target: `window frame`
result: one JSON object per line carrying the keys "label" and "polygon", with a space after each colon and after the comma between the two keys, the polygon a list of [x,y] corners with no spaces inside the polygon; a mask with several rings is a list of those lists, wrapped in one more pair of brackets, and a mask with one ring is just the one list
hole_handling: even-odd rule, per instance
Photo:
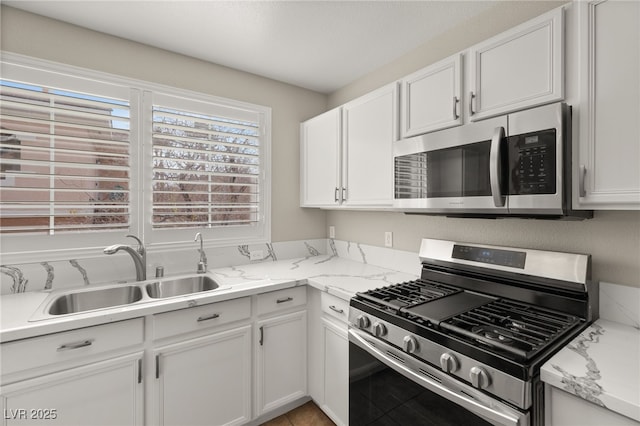
{"label": "window frame", "polygon": [[[2,77],[11,80],[16,80],[15,75],[21,76],[18,80],[27,83],[55,86],[79,92],[96,92],[96,88],[112,88],[114,93],[128,95],[123,99],[129,99],[131,113],[130,146],[130,226],[128,231],[116,230],[62,233],[55,235],[32,235],[27,233],[5,234],[1,236],[0,252],[2,256],[2,264],[60,260],[101,256],[104,246],[125,241],[125,234],[132,234],[141,238],[149,251],[186,248],[192,249],[195,232],[202,232],[206,247],[214,247],[245,244],[269,243],[271,236],[271,107],[259,105],[125,77],[11,53],[0,51],[0,68]],[[260,147],[260,214],[257,226],[227,226],[215,228],[167,229],[153,229],[151,215],[153,203],[152,160],[152,107],[154,94],[171,96],[182,100],[186,104],[207,104],[253,111],[259,115],[261,124]],[[102,92],[105,96],[114,96],[110,91]]]}

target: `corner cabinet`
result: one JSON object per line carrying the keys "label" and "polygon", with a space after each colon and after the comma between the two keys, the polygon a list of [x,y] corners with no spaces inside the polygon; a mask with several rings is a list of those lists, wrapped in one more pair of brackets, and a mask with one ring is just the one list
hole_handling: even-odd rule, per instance
{"label": "corner cabinet", "polygon": [[478,44],[469,49],[469,87],[467,103],[470,120],[474,121],[517,110],[562,100],[564,96],[564,31],[563,8],[558,8],[551,11]]}
{"label": "corner cabinet", "polygon": [[462,105],[462,54],[459,53],[420,70],[405,77],[401,81],[401,99],[400,107],[401,137],[405,138],[463,124]]}
{"label": "corner cabinet", "polygon": [[391,207],[393,200],[393,144],[398,138],[398,83],[393,83],[311,119],[301,124],[301,186],[300,203],[302,207],[339,208],[364,208]]}
{"label": "corner cabinet", "polygon": [[341,177],[341,108],[336,108],[302,123],[300,127],[301,149],[301,173],[300,204],[304,207],[331,207],[339,205],[339,192],[342,188]]}
{"label": "corner cabinet", "polygon": [[580,88],[578,158],[577,176],[574,180],[574,207],[601,209],[640,209],[640,3],[636,1],[609,1],[579,2],[580,78]]}

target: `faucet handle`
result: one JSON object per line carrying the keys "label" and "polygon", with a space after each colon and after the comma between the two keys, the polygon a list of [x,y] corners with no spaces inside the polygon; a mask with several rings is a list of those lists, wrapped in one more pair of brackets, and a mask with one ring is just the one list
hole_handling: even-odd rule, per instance
{"label": "faucet handle", "polygon": [[138,246],[137,251],[140,255],[144,255],[145,254],[145,250],[144,245],[141,240],[137,237],[133,235],[129,234],[130,235],[126,235],[126,237],[132,238],[136,240],[138,242]]}

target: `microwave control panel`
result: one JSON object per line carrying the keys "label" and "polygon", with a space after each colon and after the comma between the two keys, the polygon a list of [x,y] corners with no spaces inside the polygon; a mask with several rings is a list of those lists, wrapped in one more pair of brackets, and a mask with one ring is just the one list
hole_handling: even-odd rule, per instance
{"label": "microwave control panel", "polygon": [[509,195],[540,194],[554,194],[556,190],[556,128],[508,137],[508,142],[510,182]]}

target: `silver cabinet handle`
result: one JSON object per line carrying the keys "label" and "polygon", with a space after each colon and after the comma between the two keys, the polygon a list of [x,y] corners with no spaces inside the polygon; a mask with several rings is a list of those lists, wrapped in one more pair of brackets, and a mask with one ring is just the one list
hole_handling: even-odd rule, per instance
{"label": "silver cabinet handle", "polygon": [[159,362],[160,364],[160,355],[156,355],[155,360],[155,378],[158,379],[159,379],[160,371]]}
{"label": "silver cabinet handle", "polygon": [[57,350],[58,352],[77,349],[84,347],[91,346],[95,339],[89,339],[79,342],[64,344],[58,347]]}
{"label": "silver cabinet handle", "polygon": [[260,336],[259,342],[260,346],[263,346],[264,338],[264,327],[262,326],[259,328]]}
{"label": "silver cabinet handle", "polygon": [[458,97],[454,96],[453,99],[453,116],[454,120],[457,120],[459,117],[459,113],[458,115],[457,109],[459,101]]}
{"label": "silver cabinet handle", "polygon": [[339,309],[334,306],[335,305],[330,305],[329,308],[334,311],[340,314],[343,314],[344,312],[344,310],[343,309]]}
{"label": "silver cabinet handle", "polygon": [[341,200],[343,202],[347,200],[347,189],[346,187],[342,187],[342,191]]}
{"label": "silver cabinet handle", "polygon": [[291,297],[287,297],[285,298],[278,299],[277,298],[276,303],[279,303],[277,304],[288,302],[293,300],[293,298]]}
{"label": "silver cabinet handle", "polygon": [[469,108],[470,116],[472,116],[476,113],[475,112],[473,108],[473,101],[475,97],[474,91],[473,93],[471,90],[470,94],[469,103]]}
{"label": "silver cabinet handle", "polygon": [[585,197],[586,195],[586,185],[585,187],[586,176],[587,170],[585,165],[580,165],[579,170],[579,197]]}
{"label": "silver cabinet handle", "polygon": [[335,187],[334,194],[334,201],[337,202],[339,201],[338,193],[339,189],[338,187]]}
{"label": "silver cabinet handle", "polygon": [[220,317],[220,314],[216,313],[209,315],[201,316],[197,318],[197,321],[200,322],[206,321],[218,318]]}
{"label": "silver cabinet handle", "polygon": [[498,127],[494,129],[494,134],[491,141],[490,152],[490,185],[495,207],[503,207],[505,204],[505,198],[501,191],[501,181],[500,183],[501,172],[500,149],[501,143],[505,136],[504,127]]}

